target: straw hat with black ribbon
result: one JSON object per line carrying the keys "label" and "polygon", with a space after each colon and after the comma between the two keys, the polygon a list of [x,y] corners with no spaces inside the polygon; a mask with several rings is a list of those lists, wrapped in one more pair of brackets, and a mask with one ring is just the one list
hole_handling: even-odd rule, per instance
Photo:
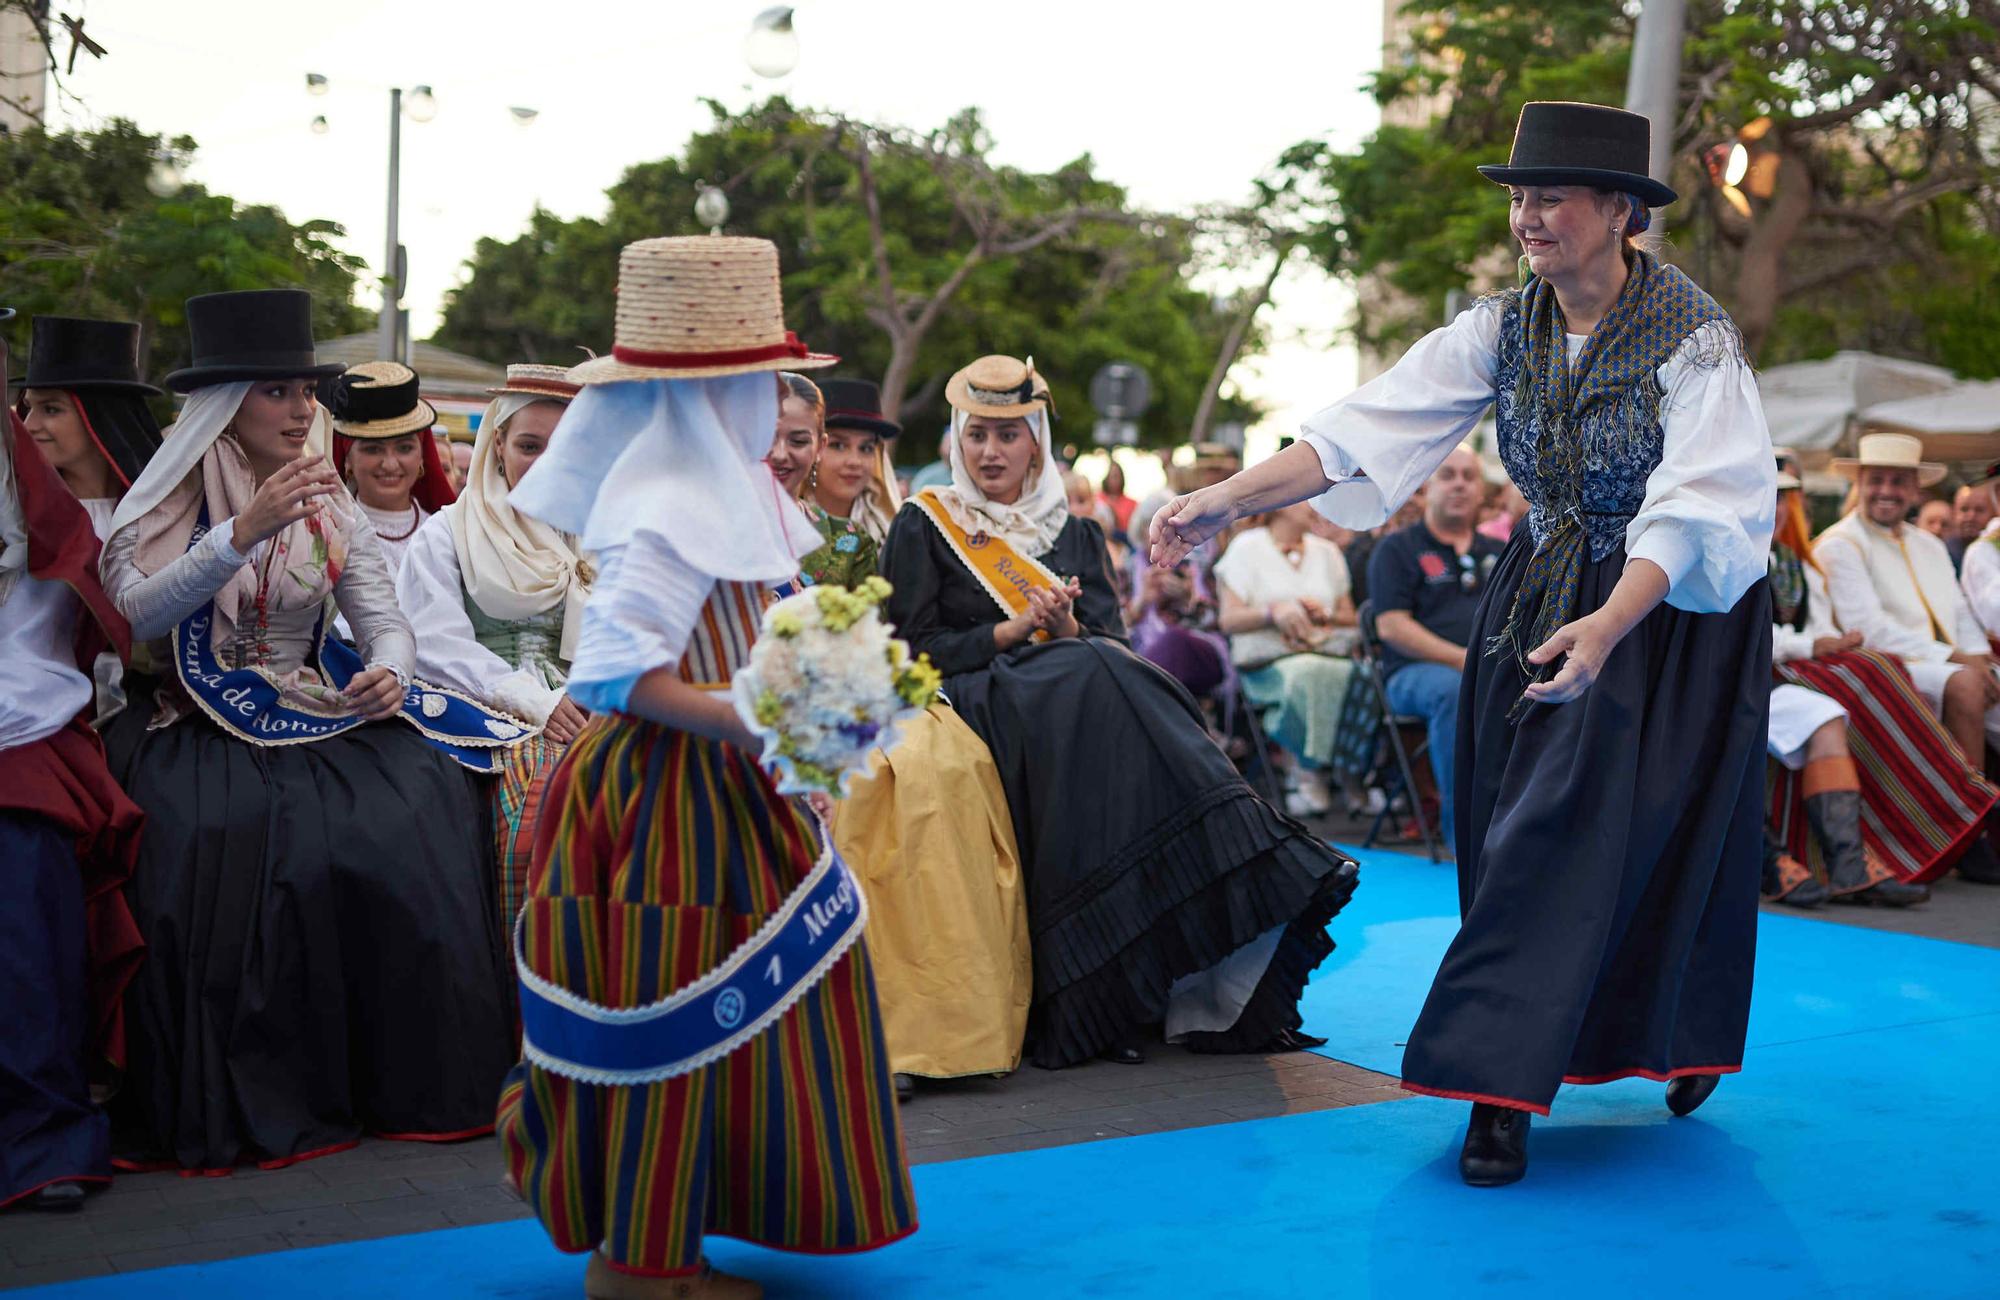
{"label": "straw hat with black ribbon", "polygon": [[1863,436],[1859,439],[1856,458],[1835,458],[1830,465],[1833,473],[1852,480],[1858,479],[1860,470],[1866,468],[1910,469],[1917,472],[1920,487],[1933,486],[1945,478],[1948,471],[1944,464],[1923,460],[1923,440],[1911,435],[1883,433]]}
{"label": "straw hat with black ribbon", "polygon": [[588,359],[569,372],[572,379],[584,385],[646,380],[704,378],[767,371],[820,369],[837,363],[838,357],[814,353],[785,326],[776,246],[764,239],[718,236],[648,238],[626,246],[621,253],[612,355]]}
{"label": "straw hat with black ribbon", "polygon": [[[939,490],[939,499],[954,522],[968,533],[984,533],[1002,539],[1022,554],[1033,557],[1050,551],[1069,517],[1063,477],[1056,466],[1051,437],[1051,405],[1047,381],[1036,372],[1032,356],[1024,360],[991,354],[954,373],[944,391],[953,412],[949,452],[952,487]],[[1038,450],[1015,502],[995,503],[981,489],[966,463],[962,435],[968,421],[975,417],[1025,420],[1036,435]]]}
{"label": "straw hat with black ribbon", "polygon": [[[334,432],[334,460],[336,472],[345,480],[351,448],[356,441],[379,441],[428,433],[437,420],[436,409],[420,395],[420,378],[413,369],[397,361],[371,361],[354,365],[322,384],[320,397],[332,417]],[[435,513],[457,499],[432,436],[421,437],[422,467],[411,496],[426,512]]]}

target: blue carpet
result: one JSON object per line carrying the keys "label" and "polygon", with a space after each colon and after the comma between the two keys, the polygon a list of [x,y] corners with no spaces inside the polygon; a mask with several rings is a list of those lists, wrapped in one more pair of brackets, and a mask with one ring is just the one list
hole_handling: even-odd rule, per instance
{"label": "blue carpet", "polygon": [[[2000,1070],[2000,952],[1787,918],[1765,918],[1750,1061],[1693,1120],[1669,1121],[1656,1083],[1565,1089],[1551,1121],[1537,1121],[1530,1180],[1504,1191],[1467,1190],[1454,1176],[1462,1104],[1422,1099],[923,1167],[915,1171],[924,1229],[907,1242],[867,1256],[810,1260],[713,1242],[717,1263],[759,1276],[773,1297],[986,1296],[1559,1296],[1589,1293],[1759,1297],[1994,1296],[2000,1269],[2000,1180],[1992,1172],[1991,1094]],[[534,1223],[510,1223],[239,1259],[45,1288],[24,1294],[81,1298],[277,1294],[297,1300],[388,1294],[572,1299],[580,1294],[580,1261],[556,1254]],[[1391,1072],[1453,922],[1451,870],[1378,855],[1365,865],[1362,889],[1334,927],[1342,946],[1310,989],[1309,1027],[1334,1039],[1324,1052]]]}

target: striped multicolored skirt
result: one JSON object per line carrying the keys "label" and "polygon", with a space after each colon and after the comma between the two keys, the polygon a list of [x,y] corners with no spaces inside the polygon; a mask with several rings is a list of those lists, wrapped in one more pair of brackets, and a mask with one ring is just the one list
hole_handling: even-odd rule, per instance
{"label": "striped multicolored skirt", "polygon": [[[1946,873],[1981,829],[2000,792],[1966,764],[1956,744],[1934,716],[1898,660],[1878,653],[1860,651],[1776,665],[1775,678],[1830,696],[1848,711],[1848,743],[1860,777],[1863,844],[1901,879],[1924,883]],[[1824,878],[1826,871],[1819,844],[1810,832],[1800,774],[1773,763],[1770,784],[1770,818],[1784,850]]]}
{"label": "striped multicolored skirt", "polygon": [[549,781],[565,748],[541,734],[509,750],[494,782],[496,856],[501,932],[511,936],[516,918],[525,901],[539,812]]}
{"label": "striped multicolored skirt", "polygon": [[[869,960],[863,939],[768,1032],[711,1067],[645,1087],[588,1086],[522,1062],[502,1090],[497,1124],[510,1172],[557,1247],[573,1253],[598,1248],[618,1271],[651,1276],[681,1276],[699,1268],[703,1236],[721,1234],[780,1249],[833,1254],[880,1247],[913,1232],[917,1223]],[[619,1007],[649,1004],[698,979],[754,933],[812,867],[819,844],[810,820],[780,795],[750,757],[733,747],[619,714],[594,718],[555,768],[538,821],[525,918],[525,959],[537,973],[597,1003]]]}

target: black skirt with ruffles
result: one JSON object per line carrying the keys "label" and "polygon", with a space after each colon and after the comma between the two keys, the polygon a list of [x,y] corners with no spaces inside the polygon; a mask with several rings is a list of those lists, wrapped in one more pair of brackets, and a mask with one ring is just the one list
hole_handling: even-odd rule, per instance
{"label": "black skirt with ruffles", "polygon": [[1034,979],[1027,1048],[1036,1065],[1053,1068],[1085,1061],[1163,1021],[1170,988],[1179,977],[1206,970],[1268,930],[1287,929],[1262,980],[1230,1030],[1189,1036],[1189,1046],[1204,1051],[1261,1051],[1294,1044],[1302,1021],[1296,1008],[1308,975],[1334,947],[1325,927],[1354,891],[1356,865],[1259,799],[1206,732],[1197,704],[1176,681],[1113,638],[1090,636],[1032,646],[995,658],[985,669],[948,676],[943,687],[955,710],[988,743],[1008,798],[1026,878]]}
{"label": "black skirt with ruffles", "polygon": [[[1455,794],[1461,927],[1442,964],[1404,1054],[1403,1085],[1413,1091],[1546,1112],[1560,1084],[1731,1072],[1741,1066],[1754,965],[1771,661],[1771,599],[1761,579],[1728,613],[1691,613],[1661,603],[1618,645],[1585,695],[1564,705],[1531,705],[1517,724],[1507,718],[1526,681],[1513,659],[1477,652],[1503,625],[1534,548],[1524,527],[1503,554],[1481,603],[1461,689]],[[1601,608],[1624,572],[1623,548],[1583,567],[1576,616]]]}
{"label": "black skirt with ruffles", "polygon": [[364,1134],[444,1142],[490,1131],[500,1084],[512,1061],[511,964],[497,920],[489,801],[475,778],[398,721],[372,724],[311,744],[259,747],[227,735],[195,715],[153,732],[142,726],[151,699],[134,697],[132,709],[104,732],[113,772],[148,818],[128,895],[149,952],[127,998],[129,1070],[113,1112],[120,1164],[220,1171],[250,1160],[272,1167],[345,1147]]}

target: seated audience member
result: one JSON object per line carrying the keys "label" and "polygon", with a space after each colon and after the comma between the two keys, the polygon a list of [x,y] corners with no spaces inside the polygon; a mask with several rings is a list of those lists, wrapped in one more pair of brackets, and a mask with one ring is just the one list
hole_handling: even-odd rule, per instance
{"label": "seated audience member", "polygon": [[898,515],[882,557],[897,632],[944,673],[944,694],[993,754],[1011,813],[1026,880],[1034,974],[1028,1038],[1032,1060],[1053,1068],[1100,1056],[1137,1061],[1136,1037],[1164,1020],[1168,1036],[1211,1051],[1282,1051],[1306,1043],[1297,1006],[1306,975],[1330,949],[1324,926],[1353,889],[1353,864],[1259,800],[1207,733],[1197,705],[1173,680],[1129,650],[1098,524],[1070,516],[1051,442],[1045,389],[1030,364],[990,355],[956,373],[945,388],[953,413],[953,485],[921,493]]}
{"label": "seated audience member", "polygon": [[423,524],[408,548],[397,582],[397,597],[416,634],[418,676],[465,693],[497,710],[543,727],[542,733],[511,749],[491,784],[500,924],[508,936],[524,901],[539,808],[552,770],[590,716],[565,692],[593,574],[575,539],[517,512],[508,500],[513,489],[546,449],[577,387],[562,367],[514,363],[482,415],[470,474],[457,499]]}
{"label": "seated audience member", "polygon": [[1771,785],[1773,820],[1781,838],[1781,856],[1767,857],[1763,893],[1800,908],[1816,906],[1830,897],[1842,903],[1901,906],[1923,901],[1929,891],[1906,880],[1927,879],[1974,840],[1990,855],[1979,832],[1996,792],[1968,768],[1895,661],[1860,648],[1859,634],[1841,634],[1834,625],[1823,578],[1807,548],[1808,529],[1798,480],[1781,457],[1777,513],[1768,573],[1773,605],[1773,649],[1777,681],[1772,690],[1767,746],[1782,769]]}
{"label": "seated audience member", "polygon": [[[836,844],[871,899],[867,934],[884,1034],[898,1098],[909,1099],[917,1079],[1005,1074],[1019,1066],[1028,1010],[1031,974],[1023,881],[1005,794],[985,743],[940,698],[904,726],[896,746],[877,754],[835,807],[832,823]],[[800,560],[800,585],[856,585],[874,574],[878,552],[874,521],[886,494],[881,444],[900,427],[882,417],[874,384],[829,379],[823,387],[800,373],[781,372],[775,436],[766,460],[782,491],[802,505],[827,543]],[[827,472],[824,454],[831,439],[842,439],[840,474]]]}
{"label": "seated audience member", "polygon": [[1311,521],[1319,514],[1308,501],[1272,513],[1262,525],[1239,533],[1214,568],[1221,599],[1219,628],[1230,637],[1230,652],[1250,701],[1265,712],[1267,735],[1288,755],[1293,796],[1287,810],[1298,816],[1323,815],[1333,807],[1327,780],[1341,708],[1353,667],[1341,653],[1350,641],[1336,643],[1337,630],[1355,626],[1346,562],[1336,546],[1311,532]]}
{"label": "seated audience member", "polygon": [[1111,511],[1116,531],[1130,536],[1129,532],[1132,516],[1138,505],[1136,500],[1125,495],[1125,475],[1123,469],[1114,457],[1107,457],[1107,466],[1102,482],[1099,499]]}
{"label": "seated audience member", "polygon": [[948,486],[951,480],[950,464],[948,451],[951,435],[948,428],[940,437],[938,444],[938,458],[917,470],[909,479],[909,494],[913,495],[929,487]]}
{"label": "seated audience member", "polygon": [[1964,488],[1983,504],[1987,519],[1976,532],[1966,534],[1960,583],[1974,614],[1990,641],[2000,639],[2000,518],[1992,514],[1995,493],[2000,493],[2000,461],[1988,467],[1982,480]]}
{"label": "seated audience member", "polygon": [[1939,499],[1927,499],[1918,507],[1913,522],[1916,528],[1933,536],[1946,543],[1952,534],[1954,518],[1953,508],[1949,502]]}
{"label": "seated audience member", "polygon": [[1483,489],[1482,469],[1476,454],[1462,447],[1448,455],[1427,483],[1423,517],[1380,540],[1370,559],[1368,588],[1383,649],[1386,700],[1393,711],[1426,720],[1429,761],[1439,793],[1442,842],[1446,852],[1456,854],[1453,791],[1459,688],[1478,604],[1486,582],[1503,549],[1502,544],[1475,533],[1474,520]]}
{"label": "seated audience member", "polygon": [[[0,1205],[63,1211],[81,1207],[87,1186],[110,1181],[110,1126],[90,1089],[123,1067],[122,996],[144,955],[122,888],[132,874],[143,818],[109,773],[101,744],[88,723],[92,693],[91,664],[101,649],[127,650],[129,631],[98,583],[98,545],[90,518],[10,409],[0,419],[0,577],[0,849],[0,997],[8,1028],[0,1037]],[[7,374],[8,348],[0,339],[0,384]]]}
{"label": "seated audience member", "polygon": [[1986,745],[2000,734],[2000,678],[1995,677],[1986,636],[1959,585],[1943,543],[1931,533],[1905,522],[1922,489],[1944,477],[1944,466],[1923,462],[1921,441],[1905,434],[1876,434],[1862,437],[1857,458],[1835,460],[1833,470],[1857,482],[1857,507],[1816,539],[1813,553],[1825,575],[1834,618],[1843,630],[1861,635],[1863,648],[1896,657],[1955,739],[1970,765],[1983,771]]}
{"label": "seated audience member", "polygon": [[1947,540],[1947,547],[1955,567],[1962,572],[1964,558],[1971,543],[1980,538],[1996,516],[1989,482],[1962,485],[1953,497],[1954,522]]}
{"label": "seated audience member", "polygon": [[1513,528],[1527,513],[1529,508],[1525,497],[1511,481],[1507,480],[1498,485],[1493,505],[1493,514],[1478,527],[1480,534],[1504,544],[1511,536]]}

